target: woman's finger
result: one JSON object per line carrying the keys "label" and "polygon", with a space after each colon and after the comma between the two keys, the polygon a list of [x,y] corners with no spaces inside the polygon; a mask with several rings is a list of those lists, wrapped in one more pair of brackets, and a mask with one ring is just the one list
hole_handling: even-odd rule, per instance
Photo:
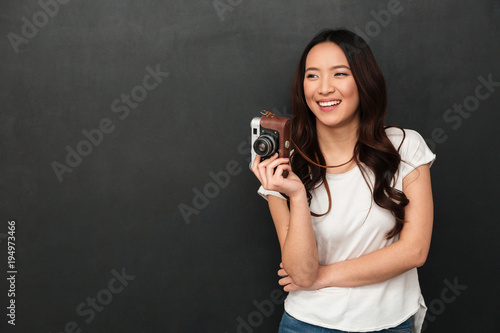
{"label": "woman's finger", "polygon": [[270,159],[266,159],[262,161],[262,157],[256,154],[256,158],[253,165],[252,170],[257,177],[261,182],[261,183],[266,182],[265,180],[267,175],[266,174],[266,170],[268,165],[275,159],[273,155]]}
{"label": "woman's finger", "polygon": [[276,172],[277,168],[281,165],[288,165],[288,159],[283,158],[279,158],[274,160],[266,166],[266,176],[268,179],[272,179],[274,175],[275,176],[279,179],[278,184],[282,183],[282,178],[281,180],[282,175],[282,171],[280,172]]}
{"label": "woman's finger", "polygon": [[254,160],[252,165],[252,169],[251,169],[254,174],[259,180],[260,181],[261,179],[259,169],[259,165],[261,161],[261,157],[258,155],[257,155]]}
{"label": "woman's finger", "polygon": [[267,167],[275,169],[278,165],[287,164],[289,163],[289,158],[278,158],[276,154],[276,158],[273,158],[267,166]]}
{"label": "woman's finger", "polygon": [[252,170],[255,174],[256,169],[257,171],[258,166],[261,161],[261,156],[257,155],[256,155],[254,160],[252,164]]}
{"label": "woman's finger", "polygon": [[281,269],[278,271],[278,275],[281,277],[286,277],[288,276],[287,272],[283,269]]}
{"label": "woman's finger", "polygon": [[284,286],[291,284],[293,282],[291,278],[287,276],[287,277],[282,278],[278,280],[279,285]]}
{"label": "woman's finger", "polygon": [[275,155],[270,157],[270,158],[263,161],[261,161],[261,157],[259,155],[259,163],[256,163],[254,172],[261,183],[264,187],[265,189],[269,189],[267,187],[270,177],[267,171],[269,167],[269,164],[273,163],[277,158],[278,156],[276,153]]}

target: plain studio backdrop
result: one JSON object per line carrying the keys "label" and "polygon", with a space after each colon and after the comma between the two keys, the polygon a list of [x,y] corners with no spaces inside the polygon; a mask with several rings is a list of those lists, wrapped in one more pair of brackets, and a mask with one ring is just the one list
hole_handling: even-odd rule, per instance
{"label": "plain studio backdrop", "polygon": [[113,332],[142,333],[165,332],[276,332],[283,309],[284,294],[278,284],[279,247],[266,202],[256,194],[259,183],[248,169],[250,122],[263,108],[290,117],[290,89],[293,72],[304,46],[321,28],[350,28],[368,41],[386,77],[389,98],[387,123],[418,130],[438,157],[432,170],[435,210],[435,226],[429,259],[419,271],[422,291],[429,308],[425,332],[496,332],[500,293],[498,283],[499,186],[498,165],[500,107],[500,1],[325,0],[311,1],[215,0],[191,1],[71,0],[3,0],[0,5],[0,322],[1,332]]}

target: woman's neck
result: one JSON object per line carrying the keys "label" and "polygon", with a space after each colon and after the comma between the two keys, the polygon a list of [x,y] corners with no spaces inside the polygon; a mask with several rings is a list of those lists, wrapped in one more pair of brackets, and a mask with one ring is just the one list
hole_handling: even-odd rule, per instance
{"label": "woman's neck", "polygon": [[[358,136],[358,122],[354,122],[346,126],[335,128],[337,127],[328,127],[321,124],[317,124],[317,135],[319,146],[324,157],[327,165],[339,165],[349,161],[353,156],[354,152],[354,148],[357,142]],[[332,173],[342,173],[352,169],[355,165],[354,160],[341,167],[337,168],[331,168],[327,169],[327,172]]]}

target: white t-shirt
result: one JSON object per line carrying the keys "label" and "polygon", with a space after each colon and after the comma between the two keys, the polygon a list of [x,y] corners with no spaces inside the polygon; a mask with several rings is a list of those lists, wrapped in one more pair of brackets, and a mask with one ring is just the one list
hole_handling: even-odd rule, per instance
{"label": "white t-shirt", "polygon": [[[420,289],[416,267],[415,268],[400,275],[380,283],[350,288],[330,287],[314,291],[291,291],[285,300],[285,310],[292,316],[302,321],[323,327],[346,331],[365,332],[396,327],[414,314],[414,332],[420,332],[425,315],[426,307]],[[342,174],[326,174],[327,180],[331,191],[332,203],[331,211],[326,216],[312,218],[313,229],[317,243],[320,265],[327,265],[361,256],[382,248],[398,240],[399,235],[387,241],[386,235],[395,225],[395,219],[388,210],[383,209],[374,203],[370,190],[357,165],[354,169]],[[412,130],[405,130],[406,136],[399,151],[402,160],[396,178],[395,188],[402,190],[402,179],[417,167],[434,161],[435,156],[418,133]],[[312,192],[311,211],[320,214],[327,212],[329,200],[323,184]],[[398,148],[403,138],[403,132],[397,128],[387,128],[386,132],[393,145]],[[264,197],[271,195],[282,197],[279,193],[265,190],[261,187],[258,192]],[[365,168],[371,180],[373,183],[373,178],[369,169]]]}

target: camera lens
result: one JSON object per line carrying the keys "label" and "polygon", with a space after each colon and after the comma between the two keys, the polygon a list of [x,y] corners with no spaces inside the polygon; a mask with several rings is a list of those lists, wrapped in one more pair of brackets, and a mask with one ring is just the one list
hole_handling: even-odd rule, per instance
{"label": "camera lens", "polygon": [[261,135],[260,137],[256,139],[253,146],[255,153],[263,157],[268,157],[277,152],[275,141],[274,138],[271,137],[267,135]]}

